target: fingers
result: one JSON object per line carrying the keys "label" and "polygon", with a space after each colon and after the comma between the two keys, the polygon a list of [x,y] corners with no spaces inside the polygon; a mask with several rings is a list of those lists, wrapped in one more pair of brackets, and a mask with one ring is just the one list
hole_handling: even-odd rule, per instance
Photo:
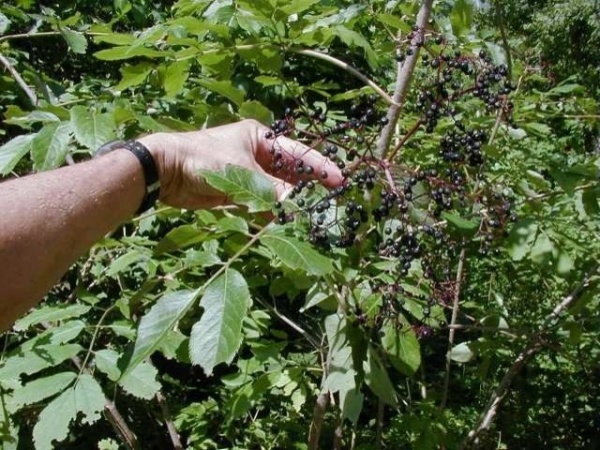
{"label": "fingers", "polygon": [[316,151],[299,142],[283,136],[267,139],[265,131],[259,138],[258,152],[256,156],[258,163],[267,171],[292,183],[296,183],[302,179],[311,179],[318,180],[326,187],[333,188],[341,185],[344,178],[339,168],[333,162]]}

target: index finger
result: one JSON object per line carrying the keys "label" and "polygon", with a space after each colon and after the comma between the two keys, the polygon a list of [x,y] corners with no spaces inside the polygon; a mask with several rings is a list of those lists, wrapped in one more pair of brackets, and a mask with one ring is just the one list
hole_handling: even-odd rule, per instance
{"label": "index finger", "polygon": [[343,185],[344,175],[334,162],[317,151],[295,140],[282,136],[268,138],[266,132],[260,137],[258,151],[256,157],[259,164],[268,172],[280,178],[285,175],[293,184],[303,179],[310,179],[319,180],[325,187],[334,188]]}

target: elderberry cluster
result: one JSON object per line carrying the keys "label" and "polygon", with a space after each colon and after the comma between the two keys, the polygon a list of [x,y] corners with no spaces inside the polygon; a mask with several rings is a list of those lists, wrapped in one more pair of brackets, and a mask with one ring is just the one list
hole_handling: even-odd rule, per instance
{"label": "elderberry cluster", "polygon": [[[417,116],[414,125],[400,137],[392,156],[378,157],[374,151],[380,130],[388,123],[386,111],[377,96],[361,94],[341,109],[346,111],[346,120],[335,120],[339,113],[328,115],[328,107],[286,109],[283,117],[274,121],[266,137],[272,140],[272,170],[298,181],[285,202],[276,204],[277,219],[282,225],[294,220],[306,225],[308,241],[322,250],[347,252],[357,269],[383,264],[387,271],[386,282],[370,278],[371,290],[381,295],[381,302],[376,313],[368,315],[356,304],[355,319],[363,326],[376,327],[391,319],[399,328],[408,321],[419,337],[428,337],[432,330],[429,322],[433,307],[450,305],[455,289],[451,268],[455,266],[460,249],[469,243],[453,233],[445,215],[450,213],[478,224],[470,245],[477,245],[482,253],[490,252],[495,241],[505,235],[508,223],[516,219],[509,199],[485,179],[485,146],[489,137],[484,129],[466,127],[468,111],[460,111],[460,99],[478,98],[484,102],[483,111],[492,114],[500,113],[505,122],[510,122],[511,104],[506,96],[513,90],[506,67],[494,65],[486,54],[466,55],[458,51],[447,53],[445,47],[436,56],[430,47],[422,60],[424,73],[413,103]],[[304,141],[322,154],[327,160],[325,167],[311,167],[299,158],[284,154],[277,142],[278,136],[287,136]],[[395,156],[412,138],[437,142],[437,150],[431,157],[409,161]],[[397,60],[402,61],[421,47],[428,47],[430,38],[424,30],[414,29],[407,39],[405,50],[397,48]],[[421,295],[404,289],[402,284],[416,269],[431,286],[430,295]],[[344,178],[343,185],[327,191],[317,181],[327,179],[327,163],[340,169]],[[442,122],[445,129],[438,140],[418,132],[423,129],[431,135]],[[404,304],[409,300],[421,304],[419,316]],[[440,36],[433,36],[436,47],[444,43]]]}

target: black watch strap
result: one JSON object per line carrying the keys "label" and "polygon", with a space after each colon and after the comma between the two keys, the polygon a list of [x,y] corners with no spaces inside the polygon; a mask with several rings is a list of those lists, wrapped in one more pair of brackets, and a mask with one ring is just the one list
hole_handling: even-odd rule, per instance
{"label": "black watch strap", "polygon": [[158,199],[160,194],[160,182],[157,169],[156,164],[152,155],[148,149],[144,145],[137,141],[131,140],[127,141],[117,140],[108,143],[102,146],[96,151],[95,156],[101,156],[114,150],[122,148],[131,151],[138,159],[142,167],[145,181],[145,195],[139,208],[136,214],[141,214],[154,206]]}

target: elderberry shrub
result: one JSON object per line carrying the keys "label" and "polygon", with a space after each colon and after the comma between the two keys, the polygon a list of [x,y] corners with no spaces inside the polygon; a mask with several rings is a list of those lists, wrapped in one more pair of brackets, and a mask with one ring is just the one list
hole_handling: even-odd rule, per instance
{"label": "elderberry shrub", "polygon": [[[513,105],[507,97],[513,89],[505,65],[496,66],[484,52],[472,56],[450,49],[439,35],[427,36],[419,29],[412,32],[397,50],[396,59],[400,65],[420,47],[424,47],[416,86],[412,94],[416,118],[412,126],[402,132],[393,148],[384,157],[378,157],[375,150],[381,130],[388,124],[385,105],[378,96],[361,94],[347,107],[344,120],[339,120],[339,113],[329,115],[322,107],[286,109],[283,117],[275,121],[266,137],[272,140],[272,170],[283,177],[301,177],[283,206],[279,201],[275,206],[278,221],[282,224],[295,220],[306,227],[308,241],[318,248],[346,256],[348,266],[357,269],[379,300],[374,304],[352,304],[351,316],[361,327],[378,330],[384,323],[411,327],[419,338],[428,338],[440,322],[433,317],[433,311],[451,307],[457,289],[454,270],[462,248],[477,249],[482,255],[492,251],[495,241],[505,236],[508,222],[516,220],[510,200],[503,192],[503,187],[490,183],[485,176],[485,148],[490,138],[490,130],[468,125],[469,114],[488,115],[496,128],[501,121],[511,125]],[[284,155],[276,140],[281,136],[290,136],[320,151],[330,164],[342,170],[344,184],[328,191],[314,181],[328,177],[326,171]],[[411,140],[434,143],[439,151],[430,158],[407,158],[401,153]]]}

